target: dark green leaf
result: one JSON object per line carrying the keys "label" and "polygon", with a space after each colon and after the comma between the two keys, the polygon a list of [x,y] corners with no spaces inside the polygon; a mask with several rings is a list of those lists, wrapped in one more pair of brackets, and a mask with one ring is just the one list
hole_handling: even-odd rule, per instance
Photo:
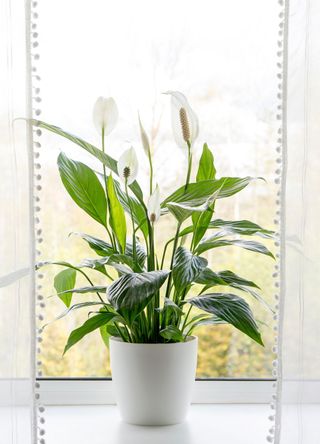
{"label": "dark green leaf", "polygon": [[172,274],[174,285],[177,291],[180,293],[190,284],[195,281],[197,277],[206,267],[208,263],[206,259],[192,254],[190,251],[183,247],[178,247],[175,254],[174,259]]}
{"label": "dark green leaf", "polygon": [[79,271],[81,274],[81,268],[91,268],[96,270],[104,274],[106,274],[106,272],[104,266],[108,258],[103,258],[101,259],[84,259],[81,264],[76,265],[76,266],[64,261],[49,261],[41,262],[36,265],[36,269],[38,269],[43,266],[48,265],[58,265],[73,269]]}
{"label": "dark green leaf", "polygon": [[[100,333],[103,340],[106,346],[109,347],[109,343],[110,337],[117,337],[119,338],[124,337],[126,340],[126,342],[129,342],[127,331],[124,327],[118,326],[118,329],[114,324],[112,320],[109,324],[103,325],[100,329]],[[119,330],[121,331],[121,335],[120,336]]]}
{"label": "dark green leaf", "polygon": [[259,235],[263,237],[270,238],[274,236],[274,231],[264,229],[260,226],[252,222],[247,220],[231,221],[226,221],[221,219],[217,219],[210,222],[209,228],[222,228],[229,234],[252,235]]}
{"label": "dark green leaf", "polygon": [[76,270],[70,268],[67,269],[63,270],[56,275],[54,279],[54,287],[59,297],[64,303],[68,307],[70,306],[72,298],[72,291],[68,291],[74,288],[76,280]]}
{"label": "dark green leaf", "polygon": [[215,179],[216,170],[214,164],[214,158],[212,153],[207,144],[206,143],[203,145],[203,149],[199,164],[196,180],[198,182],[205,180]]}
{"label": "dark green leaf", "polygon": [[114,185],[113,179],[111,175],[107,178],[107,186],[108,196],[110,215],[110,224],[115,235],[118,241],[120,252],[124,253],[126,245],[126,223],[125,214],[122,206],[118,198]]}
{"label": "dark green leaf", "polygon": [[145,206],[138,200],[132,196],[128,195],[122,190],[120,185],[118,181],[114,180],[114,185],[120,202],[127,213],[130,214],[130,206],[131,206],[135,223],[139,227],[143,234],[146,239],[149,233],[147,212]]}
{"label": "dark green leaf", "polygon": [[138,315],[146,306],[155,295],[165,281],[169,273],[166,271],[153,271],[149,272],[125,274],[111,284],[108,290],[108,299],[111,304],[128,323],[130,326]]}
{"label": "dark green leaf", "polygon": [[[70,313],[72,311],[80,309],[86,307],[101,305],[105,305],[101,302],[97,302],[89,301],[90,302],[85,302],[74,304],[71,306],[57,317],[56,319],[55,317],[55,321],[60,319],[64,317]],[[112,308],[111,305],[110,307]]]}
{"label": "dark green leaf", "polygon": [[195,281],[196,283],[208,286],[227,285],[226,281],[217,273],[213,272],[210,268],[205,268],[197,277]]}
{"label": "dark green leaf", "polygon": [[162,209],[166,207],[168,203],[179,203],[186,206],[193,207],[197,207],[203,205],[216,191],[220,189],[220,191],[217,198],[225,198],[233,195],[245,188],[255,178],[249,177],[242,178],[232,177],[224,177],[217,180],[208,180],[189,184],[186,191],[184,186],[181,187],[163,201],[161,205]]}
{"label": "dark green leaf", "polygon": [[92,249],[100,256],[109,256],[114,253],[116,253],[116,252],[111,245],[106,242],[102,240],[86,234],[85,233],[81,233],[75,232],[77,233],[71,233],[80,236],[81,238],[87,242],[91,249]]}
{"label": "dark green leaf", "polygon": [[[88,152],[94,156],[110,169],[113,173],[118,174],[117,165],[117,161],[110,156],[106,154],[102,151],[91,144],[78,137],[71,134],[58,127],[39,120],[31,119],[32,125],[45,129],[63,137],[69,140],[84,149]],[[142,191],[138,183],[135,181],[129,186],[136,196],[139,201],[143,202],[143,196]]]}
{"label": "dark green leaf", "polygon": [[60,153],[58,157],[58,165],[61,179],[68,193],[77,205],[93,218],[104,226],[105,226],[106,222],[107,206],[105,194],[99,180],[93,170],[81,162],[77,162],[70,159],[63,153]]}
{"label": "dark green leaf", "polygon": [[111,313],[103,312],[105,313],[100,313],[92,317],[85,321],[83,325],[76,329],[71,332],[64,350],[64,354],[74,345],[81,340],[84,336],[93,331],[97,329],[111,321],[116,315],[115,313]]}
{"label": "dark green leaf", "polygon": [[205,286],[202,292],[207,290],[212,287],[220,285],[224,286],[228,286],[240,290],[249,294],[269,309],[273,311],[272,307],[267,303],[264,300],[256,291],[252,290],[253,287],[259,289],[258,285],[251,281],[243,278],[237,275],[231,271],[227,270],[215,273],[207,267],[197,278],[196,282]]}
{"label": "dark green leaf", "polygon": [[76,267],[81,268],[79,269],[84,268],[84,267],[93,269],[102,273],[106,275],[105,265],[107,265],[109,260],[109,257],[105,257],[101,258],[95,259],[86,258]]}
{"label": "dark green leaf", "polygon": [[252,241],[235,239],[233,240],[227,240],[213,237],[209,237],[211,238],[202,241],[198,246],[196,250],[197,253],[200,254],[210,249],[226,246],[237,246],[248,250],[266,255],[275,258],[271,251],[267,249],[264,245],[258,242]]}
{"label": "dark green leaf", "polygon": [[211,314],[226,322],[231,324],[238,329],[250,337],[258,343],[263,345],[261,336],[251,310],[248,304],[245,300],[234,294],[220,293],[211,293],[198,297],[191,298],[187,302],[206,312]]}
{"label": "dark green leaf", "polygon": [[203,211],[207,210],[210,204],[210,203],[206,201],[205,203],[199,206],[192,206],[188,203],[182,203],[168,202],[166,205],[167,209],[171,212],[180,223],[180,224],[186,220],[190,215],[196,213],[200,216],[200,215]]}
{"label": "dark green leaf", "polygon": [[166,322],[169,318],[174,324],[178,319],[178,318],[184,315],[183,310],[169,298],[165,298],[164,304],[162,309],[160,309],[160,310],[162,317],[162,321],[163,319],[162,325],[165,325]]}
{"label": "dark green leaf", "polygon": [[222,320],[215,316],[207,318],[203,319],[202,319],[198,321],[193,324],[193,328],[209,325],[220,325],[229,323],[223,320]]}
{"label": "dark green leaf", "polygon": [[[85,286],[87,287],[73,288],[71,290],[72,293],[81,294],[85,294],[95,292],[101,292],[106,291],[107,287],[105,286]],[[59,295],[67,293],[67,291],[63,291],[58,293],[61,294]]]}
{"label": "dark green leaf", "polygon": [[210,286],[219,285],[230,285],[234,284],[246,286],[251,287],[260,288],[254,282],[241,277],[229,270],[225,270],[217,273],[214,272],[207,267],[197,278],[196,282],[205,285],[212,285]]}
{"label": "dark green leaf", "polygon": [[[144,267],[145,262],[146,258],[147,257],[146,252],[143,246],[140,242],[137,241],[136,244],[136,259],[138,264],[141,269],[141,272]],[[126,255],[131,257],[132,259],[133,257],[133,249],[132,244],[131,242],[127,242],[126,247]]]}
{"label": "dark green leaf", "polygon": [[167,340],[177,342],[184,342],[184,338],[181,331],[175,326],[174,325],[170,325],[160,331],[160,335]]}

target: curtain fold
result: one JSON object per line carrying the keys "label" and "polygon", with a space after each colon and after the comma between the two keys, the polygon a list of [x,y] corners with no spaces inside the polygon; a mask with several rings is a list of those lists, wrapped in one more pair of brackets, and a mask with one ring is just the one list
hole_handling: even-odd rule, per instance
{"label": "curtain fold", "polygon": [[319,320],[320,310],[320,195],[320,42],[320,3],[316,0],[290,0],[290,4],[288,25],[287,116],[287,151],[283,217],[284,231],[283,283],[280,331],[280,381],[278,394],[277,427],[276,442],[283,444],[318,444],[320,440],[320,324]]}
{"label": "curtain fold", "polygon": [[0,256],[1,260],[0,277],[0,442],[4,444],[32,444],[36,442],[35,433],[35,416],[33,403],[34,381],[34,317],[33,290],[34,284],[33,259],[34,243],[33,239],[32,182],[31,154],[28,148],[28,131],[25,121],[15,119],[30,115],[31,108],[26,100],[28,96],[28,65],[26,57],[26,49],[28,41],[28,21],[25,20],[28,4],[21,0],[3,0],[0,7],[0,96],[0,209]]}

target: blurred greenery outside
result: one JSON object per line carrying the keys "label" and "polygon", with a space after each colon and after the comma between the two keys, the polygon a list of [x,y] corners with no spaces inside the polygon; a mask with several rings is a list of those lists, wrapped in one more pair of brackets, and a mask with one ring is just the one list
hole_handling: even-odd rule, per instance
{"label": "blurred greenery outside", "polygon": [[[232,289],[232,292],[244,297],[250,304],[257,320],[261,321],[261,329],[265,347],[261,347],[239,331],[229,325],[200,327],[195,333],[199,338],[197,378],[205,378],[232,377],[237,378],[267,378],[272,377],[273,344],[274,340],[272,313],[245,293]],[[56,165],[43,165],[42,178],[41,207],[41,224],[44,240],[40,246],[41,254],[39,260],[64,260],[76,264],[86,257],[93,258],[95,254],[84,241],[75,235],[68,236],[70,232],[83,232],[105,239],[103,228],[89,218],[81,209],[76,206],[62,186]],[[108,351],[102,341],[99,331],[93,332],[75,346],[63,357],[63,349],[70,332],[85,321],[88,315],[88,309],[81,309],[56,322],[51,323],[44,329],[41,359],[42,363],[42,377],[107,377],[111,375]],[[275,162],[267,144],[260,151],[261,157],[265,159],[263,169],[268,179],[267,184],[262,181],[254,182],[236,196],[217,201],[215,217],[231,220],[248,219],[260,224],[265,228],[274,229],[275,201],[276,187],[271,179]],[[262,289],[261,293],[267,302],[273,305],[275,288],[273,275],[275,262],[268,257],[234,247],[225,247],[212,250],[206,256],[212,269],[218,271],[229,269],[240,275],[256,282]],[[53,286],[54,275],[63,268],[56,266],[47,266],[41,269],[43,287],[42,292],[46,303],[44,323],[50,322],[66,308],[55,294]],[[175,231],[175,222],[172,216],[163,216],[156,227],[157,250],[161,255],[163,246],[169,235]],[[90,269],[89,274],[95,284],[105,284],[103,275],[96,271]],[[73,295],[73,303],[88,300],[95,300],[95,295]],[[257,238],[274,252],[273,241]],[[183,171],[174,178],[177,187],[184,179]],[[173,188],[162,190],[162,197],[169,195]],[[78,275],[76,286],[84,285],[82,278]],[[228,175],[228,171],[221,171],[219,165],[218,176]],[[226,288],[215,287],[214,291],[227,292]],[[247,175],[247,170],[243,168],[243,176]],[[219,163],[223,166],[225,161],[220,159]],[[195,286],[191,294],[197,294]]]}

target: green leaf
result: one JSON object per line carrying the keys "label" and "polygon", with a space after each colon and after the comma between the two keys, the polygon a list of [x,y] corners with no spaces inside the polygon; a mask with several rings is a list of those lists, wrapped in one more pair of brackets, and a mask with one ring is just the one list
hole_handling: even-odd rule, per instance
{"label": "green leaf", "polygon": [[226,221],[221,219],[217,219],[210,222],[209,228],[223,228],[227,234],[232,234],[249,235],[247,236],[254,235],[258,235],[267,238],[274,238],[274,231],[264,229],[259,225],[247,220],[231,221]]}
{"label": "green leaf", "polygon": [[197,277],[206,267],[208,263],[206,259],[192,254],[190,251],[185,248],[180,246],[176,251],[174,259],[172,274],[174,285],[179,294],[190,284],[195,281]]}
{"label": "green leaf", "polygon": [[89,333],[97,329],[111,321],[117,314],[105,312],[104,313],[100,313],[92,317],[85,321],[83,325],[76,329],[71,332],[64,350],[64,354],[74,345],[78,342],[85,336]]}
{"label": "green leaf", "polygon": [[227,285],[226,281],[220,276],[220,274],[215,272],[208,268],[205,268],[197,277],[195,280],[196,283],[203,285],[210,286],[210,287],[220,285]]}
{"label": "green leaf", "polygon": [[136,225],[140,228],[146,240],[148,236],[149,232],[147,211],[145,205],[138,200],[132,196],[128,196],[122,189],[118,181],[114,180],[114,184],[119,200],[123,207],[126,212],[130,215],[130,207],[131,205],[134,220]]}
{"label": "green leaf", "polygon": [[[80,309],[86,307],[101,305],[105,305],[101,302],[97,302],[89,301],[90,302],[85,302],[74,304],[71,306],[57,317],[53,320],[55,321],[59,320],[66,316],[72,311]],[[48,325],[47,323],[44,327],[47,325]]]}
{"label": "green leaf", "polygon": [[77,266],[79,269],[84,268],[90,268],[100,272],[106,275],[105,265],[107,265],[110,259],[109,257],[104,257],[102,258],[97,258],[99,259],[93,258],[94,259],[87,258],[83,259],[83,261],[78,265]]}
{"label": "green leaf", "polygon": [[[145,262],[146,258],[147,257],[146,252],[143,246],[140,242],[137,241],[136,244],[136,258],[139,268],[140,266],[141,272],[144,267]],[[132,244],[131,242],[127,242],[126,247],[126,255],[132,258],[133,260],[133,249]]]}
{"label": "green leaf", "polygon": [[94,219],[104,226],[106,225],[107,204],[106,201],[105,193],[95,173],[89,167],[82,163],[74,161],[68,158],[64,153],[60,153],[58,157],[58,165],[61,179],[67,191],[76,204]]}
{"label": "green leaf", "polygon": [[54,287],[59,297],[68,308],[71,304],[72,296],[72,291],[68,291],[74,288],[76,280],[76,270],[71,268],[63,270],[56,275],[54,279]]}
{"label": "green leaf", "polygon": [[200,215],[203,211],[207,209],[208,205],[206,203],[200,206],[195,206],[193,207],[186,203],[186,204],[182,203],[168,202],[166,206],[167,208],[174,216],[178,221],[181,225],[192,213],[196,212]]}
{"label": "green leaf", "polygon": [[152,271],[149,272],[125,274],[111,284],[108,290],[108,298],[110,303],[121,316],[131,325],[135,319],[152,299],[166,280],[169,273],[166,271]]}
{"label": "green leaf", "polygon": [[192,330],[197,327],[209,325],[220,325],[227,324],[229,323],[223,320],[222,320],[215,316],[213,316],[208,318],[202,319],[194,323],[192,327]]}
{"label": "green leaf", "polygon": [[208,228],[211,218],[213,214],[213,210],[212,208],[208,208],[207,210],[202,213],[201,213],[199,217],[197,217],[198,215],[194,218],[192,214],[192,218],[194,226],[193,230],[194,234],[193,239],[193,248],[195,248],[199,243],[205,234]]}
{"label": "green leaf", "polygon": [[108,197],[110,213],[110,224],[119,244],[120,252],[124,253],[126,246],[126,223],[125,214],[122,206],[119,201],[115,188],[113,179],[111,175],[107,178],[107,185]]}
{"label": "green leaf", "polygon": [[242,178],[232,177],[224,177],[217,180],[207,180],[195,183],[189,183],[187,190],[182,186],[163,201],[161,205],[162,208],[166,208],[168,203],[179,203],[183,206],[196,207],[203,205],[216,191],[220,190],[217,198],[225,198],[233,195],[245,188],[255,178],[249,177]]}
{"label": "green leaf", "polygon": [[87,242],[91,249],[92,249],[100,256],[110,256],[111,254],[116,253],[116,252],[111,245],[104,241],[95,237],[88,235],[84,233],[74,232],[75,233],[70,233],[76,235],[80,237]]}
{"label": "green leaf", "polygon": [[[71,293],[81,294],[85,294],[95,292],[105,292],[107,288],[106,286],[84,286],[86,287],[73,288],[71,289]],[[68,293],[68,290],[64,291],[59,292],[59,295]]]}
{"label": "green leaf", "polygon": [[160,331],[160,335],[167,340],[177,342],[184,342],[184,338],[181,331],[175,326],[174,325],[170,325],[165,328],[161,330]]}
{"label": "green leaf", "polygon": [[[71,134],[58,127],[39,120],[31,119],[32,124],[37,127],[45,129],[54,133],[69,140],[84,149],[95,157],[99,160],[110,169],[113,173],[118,174],[117,165],[117,161],[110,156],[106,154],[102,151],[91,144],[78,137]],[[141,189],[138,183],[135,181],[129,186],[136,196],[139,201],[143,202],[143,194]]]}
{"label": "green leaf", "polygon": [[248,280],[237,275],[230,270],[226,270],[215,273],[207,267],[197,278],[196,282],[205,286],[202,292],[203,292],[214,286],[218,286],[219,285],[232,287],[249,294],[261,303],[266,307],[273,312],[272,307],[255,291],[251,289],[253,288],[260,289],[260,287],[252,281]]}
{"label": "green leaf", "polygon": [[274,256],[271,251],[267,249],[264,245],[258,242],[254,241],[234,239],[235,240],[227,240],[219,238],[212,237],[207,239],[206,239],[201,242],[196,249],[196,253],[200,254],[210,249],[226,246],[237,246],[248,250],[266,255],[272,257],[274,260]]}
{"label": "green leaf", "polygon": [[109,333],[107,329],[108,326],[111,326],[107,324],[108,325],[104,325],[99,328],[100,334],[103,341],[107,348],[109,348],[109,340],[111,335]]}
{"label": "green leaf", "polygon": [[[109,343],[110,337],[116,337],[120,338],[123,336],[125,338],[126,342],[129,342],[129,339],[127,331],[124,327],[119,326],[116,328],[113,322],[111,322],[101,327],[100,328],[100,333],[103,340],[106,346],[109,347]],[[121,336],[118,330],[119,329],[121,332],[122,336]]]}
{"label": "green leaf", "polygon": [[196,281],[198,283],[205,285],[212,285],[210,286],[219,285],[230,285],[234,284],[258,288],[260,287],[252,281],[248,280],[237,275],[229,270],[225,270],[220,272],[214,273],[211,269],[207,268],[201,272]]}
{"label": "green leaf", "polygon": [[184,315],[184,314],[183,310],[169,298],[165,298],[164,304],[162,309],[158,309],[161,313],[162,319],[162,323],[163,327],[165,325],[167,320],[170,319],[174,324],[179,318],[180,317]]}
{"label": "green leaf", "polygon": [[96,270],[104,274],[106,274],[105,267],[104,269],[104,265],[106,262],[107,258],[103,258],[101,259],[84,259],[81,263],[77,265],[73,265],[67,262],[63,261],[47,261],[36,264],[36,269],[38,269],[43,266],[50,265],[58,265],[73,269],[80,272],[81,274],[81,268],[91,268]]}
{"label": "green leaf", "polygon": [[214,164],[214,158],[212,153],[207,144],[206,143],[203,145],[203,149],[199,164],[196,180],[198,182],[206,180],[215,179],[216,171]]}
{"label": "green leaf", "polygon": [[259,332],[258,327],[254,319],[253,314],[247,302],[243,299],[236,295],[227,293],[211,293],[198,297],[190,298],[187,302],[206,312],[211,314],[226,322],[231,324],[238,329],[250,337],[258,343],[263,345],[260,332]]}

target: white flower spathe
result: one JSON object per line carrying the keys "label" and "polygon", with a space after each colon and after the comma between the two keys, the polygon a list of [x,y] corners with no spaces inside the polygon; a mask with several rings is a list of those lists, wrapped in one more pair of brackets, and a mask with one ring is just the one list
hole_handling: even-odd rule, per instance
{"label": "white flower spathe", "polygon": [[129,185],[136,179],[138,172],[138,160],[134,149],[132,146],[124,152],[119,159],[117,166],[119,176],[121,180]]}
{"label": "white flower spathe", "polygon": [[148,158],[150,155],[151,151],[149,139],[142,124],[141,119],[139,113],[138,116],[140,132],[140,135],[143,148],[146,155]]}
{"label": "white flower spathe", "polygon": [[181,92],[175,91],[167,91],[165,94],[171,95],[171,108],[172,128],[174,137],[176,142],[178,146],[184,149],[187,147],[187,141],[191,146],[198,136],[199,132],[199,127],[198,118],[192,109],[186,97]]}
{"label": "white flower spathe", "polygon": [[104,128],[104,134],[106,135],[110,134],[115,127],[118,120],[118,108],[115,101],[112,97],[105,98],[100,96],[96,101],[93,108],[93,121],[99,134],[102,135],[102,131]]}
{"label": "white flower spathe", "polygon": [[150,197],[149,198],[147,207],[149,220],[153,223],[157,221],[158,220],[160,216],[160,212],[161,208],[160,207],[160,193],[158,185],[157,185],[154,191]]}

